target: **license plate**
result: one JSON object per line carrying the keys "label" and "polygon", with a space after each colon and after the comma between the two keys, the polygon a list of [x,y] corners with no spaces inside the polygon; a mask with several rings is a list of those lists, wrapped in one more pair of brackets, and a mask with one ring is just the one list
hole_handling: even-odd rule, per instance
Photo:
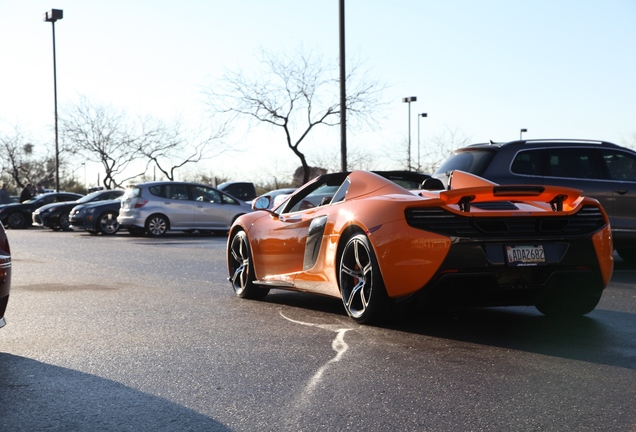
{"label": "license plate", "polygon": [[508,264],[514,266],[533,266],[545,264],[545,253],[542,245],[519,245],[517,246],[506,246],[507,258]]}

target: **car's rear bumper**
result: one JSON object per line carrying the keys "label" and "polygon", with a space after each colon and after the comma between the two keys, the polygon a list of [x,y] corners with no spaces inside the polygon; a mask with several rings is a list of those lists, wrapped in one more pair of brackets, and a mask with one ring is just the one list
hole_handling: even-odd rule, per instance
{"label": "car's rear bumper", "polygon": [[145,228],[145,220],[135,215],[127,216],[129,215],[121,215],[121,214],[117,217],[117,221],[122,228],[130,228],[128,227],[137,228]]}
{"label": "car's rear bumper", "polygon": [[505,244],[524,243],[519,241],[486,243],[474,242],[460,242],[453,245],[443,263],[429,283],[414,295],[427,302],[446,304],[472,306],[498,306],[535,305],[556,291],[567,291],[572,297],[589,296],[600,296],[606,286],[600,264],[592,240],[588,238],[556,241],[543,240],[535,242],[543,245],[549,258],[544,265],[516,266],[507,263],[504,256]]}

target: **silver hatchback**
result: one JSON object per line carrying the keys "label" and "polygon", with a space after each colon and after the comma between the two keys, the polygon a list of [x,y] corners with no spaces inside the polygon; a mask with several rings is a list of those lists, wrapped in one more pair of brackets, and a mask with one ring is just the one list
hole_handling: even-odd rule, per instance
{"label": "silver hatchback", "polygon": [[130,233],[140,235],[161,236],[169,230],[182,231],[193,231],[223,233],[227,232],[235,219],[239,216],[252,211],[249,205],[230,195],[214,188],[203,184],[184,182],[161,181],[135,184],[127,187],[122,199],[120,211],[117,220],[122,227],[127,228]]}

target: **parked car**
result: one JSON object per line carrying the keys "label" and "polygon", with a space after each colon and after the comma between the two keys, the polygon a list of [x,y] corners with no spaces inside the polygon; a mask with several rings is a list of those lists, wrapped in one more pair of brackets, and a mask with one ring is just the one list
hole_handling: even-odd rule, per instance
{"label": "parked car", "polygon": [[76,206],[70,211],[69,218],[70,227],[74,229],[82,229],[92,234],[102,233],[104,235],[112,235],[117,233],[121,227],[117,220],[123,195],[115,199],[79,205]]}
{"label": "parked car", "polygon": [[196,183],[163,181],[144,183],[129,186],[123,196],[120,210],[117,221],[132,234],[138,235],[143,233],[153,236],[161,236],[169,230],[226,233],[233,222],[238,216],[253,211],[249,205],[233,196],[207,185]]}
{"label": "parked car", "polygon": [[609,216],[615,247],[619,255],[626,261],[636,262],[636,152],[609,142],[584,140],[527,140],[498,143],[477,144],[455,150],[452,156],[432,175],[447,184],[451,171],[456,170],[463,170],[483,177],[500,184],[530,184],[557,185],[580,189],[584,194],[600,201]]}
{"label": "parked car", "polygon": [[76,206],[95,202],[114,199],[123,195],[124,190],[100,190],[86,195],[75,201],[59,202],[45,205],[32,212],[32,225],[50,228],[54,230],[65,230],[70,229],[69,214],[72,209]]}
{"label": "parked car", "polygon": [[0,328],[6,326],[5,314],[7,307],[10,293],[12,270],[12,265],[10,247],[6,233],[2,224],[0,224]]}
{"label": "parked car", "polygon": [[256,211],[238,218],[229,232],[227,251],[229,282],[238,297],[262,299],[272,287],[340,297],[348,315],[359,324],[382,319],[395,301],[421,301],[454,305],[498,306],[533,305],[544,314],[569,316],[586,314],[594,309],[610,279],[613,269],[612,243],[607,215],[597,200],[581,196],[579,190],[553,186],[500,186],[460,170],[452,173],[451,190],[407,190],[380,175],[365,171],[323,175],[306,184],[274,211],[269,210],[269,198],[258,199],[253,205]]}
{"label": "parked car", "polygon": [[281,203],[291,194],[296,191],[297,188],[279,188],[281,189],[276,189],[268,192],[252,200],[255,201],[263,197],[269,197],[270,201],[270,209],[275,207]]}
{"label": "parked car", "polygon": [[27,228],[31,225],[32,217],[32,212],[44,205],[72,201],[76,201],[84,195],[68,192],[52,192],[38,195],[31,199],[22,203],[13,203],[0,206],[0,220],[7,228],[16,229],[22,229]]}
{"label": "parked car", "polygon": [[256,198],[256,189],[254,184],[250,182],[226,182],[218,185],[217,189],[229,194],[245,202],[250,202]]}

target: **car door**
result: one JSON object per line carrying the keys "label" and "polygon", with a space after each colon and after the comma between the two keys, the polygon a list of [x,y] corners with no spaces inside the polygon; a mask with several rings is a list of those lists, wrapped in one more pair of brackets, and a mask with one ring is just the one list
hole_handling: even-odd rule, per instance
{"label": "car door", "polygon": [[193,207],[193,226],[198,229],[207,229],[211,230],[220,229],[228,229],[232,222],[232,216],[231,211],[234,206],[225,203],[223,193],[213,188],[201,185],[191,185],[191,192]]}
{"label": "car door", "polygon": [[[250,232],[250,237],[261,239],[254,246],[255,251],[253,255],[257,272],[261,270],[260,278],[264,272],[269,276],[276,275],[291,275],[303,271],[307,241],[311,224],[315,217],[322,213],[323,205],[329,201],[340,185],[340,181],[336,184],[317,184],[304,194],[294,196],[292,201],[276,216],[270,216],[269,222],[257,224],[259,232],[255,226]],[[293,283],[293,276],[278,279]]]}
{"label": "car door", "polygon": [[620,231],[636,233],[636,156],[632,154],[623,151],[608,149],[599,150],[604,165],[607,172],[608,181],[606,182],[612,196],[612,205],[611,212],[606,209],[610,215],[610,222],[613,231]]}
{"label": "car door", "polygon": [[163,212],[169,219],[170,223],[170,228],[176,230],[191,229],[193,224],[193,210],[194,206],[189,194],[188,188],[187,184],[172,183],[163,185],[161,204]]}
{"label": "car door", "polygon": [[309,226],[316,209],[311,209],[282,214],[277,217],[267,216],[268,220],[254,226],[250,233],[250,237],[260,239],[254,246],[253,257],[258,278],[280,281],[293,284],[295,274],[303,270],[303,265],[306,241]]}

